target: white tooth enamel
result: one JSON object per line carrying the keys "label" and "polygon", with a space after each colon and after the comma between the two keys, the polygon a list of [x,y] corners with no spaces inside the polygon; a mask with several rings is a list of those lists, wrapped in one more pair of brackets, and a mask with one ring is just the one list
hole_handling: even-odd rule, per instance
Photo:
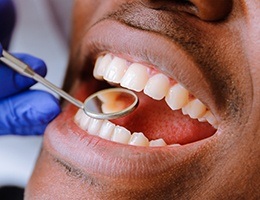
{"label": "white tooth enamel", "polygon": [[100,129],[99,134],[100,137],[105,139],[110,140],[114,131],[115,127],[115,124],[114,124],[109,121],[105,120],[102,125]]}
{"label": "white tooth enamel", "polygon": [[218,127],[218,123],[214,115],[209,111],[207,111],[203,117],[204,118],[208,121],[208,123],[212,125],[216,128]]}
{"label": "white tooth enamel", "polygon": [[157,147],[162,146],[166,146],[167,145],[163,139],[157,139],[155,140],[151,140],[149,144],[149,146]]}
{"label": "white tooth enamel", "polygon": [[183,115],[187,115],[188,114],[186,108],[187,107],[183,107],[182,110]]}
{"label": "white tooth enamel", "polygon": [[167,103],[172,110],[176,110],[180,109],[188,103],[189,96],[189,92],[183,87],[179,84],[177,83],[169,89],[168,94],[167,94],[165,99]]}
{"label": "white tooth enamel", "polygon": [[74,117],[74,121],[79,125],[80,123],[80,121],[84,113],[82,112],[85,112],[81,109],[79,109]]}
{"label": "white tooth enamel", "polygon": [[142,65],[137,63],[132,63],[134,64],[130,65],[126,72],[121,81],[121,86],[139,92],[143,90],[147,82],[149,77],[147,72],[147,68],[146,67]]}
{"label": "white tooth enamel", "polygon": [[153,98],[153,99],[160,100],[164,98],[167,93],[168,92],[170,83],[168,77],[160,73],[155,75],[150,78],[149,79],[144,89],[144,93]]}
{"label": "white tooth enamel", "polygon": [[103,121],[104,120],[93,119],[95,118],[90,118],[89,122],[88,129],[89,134],[94,135],[98,135],[98,131],[99,131],[102,125]]}
{"label": "white tooth enamel", "polygon": [[112,61],[112,56],[109,54],[107,54],[103,57],[99,57],[95,65],[93,73],[94,77],[100,80],[101,79],[102,79],[105,74],[107,68]]}
{"label": "white tooth enamel", "polygon": [[145,137],[143,133],[139,132],[141,133],[134,132],[136,133],[133,133],[128,144],[136,146],[149,146],[149,140]]}
{"label": "white tooth enamel", "polygon": [[202,122],[206,122],[207,120],[203,117],[197,119],[199,120],[197,121]]}
{"label": "white tooth enamel", "polygon": [[182,145],[179,144],[172,144],[167,146],[174,147],[178,147]]}
{"label": "white tooth enamel", "polygon": [[103,60],[103,56],[99,56],[97,60],[96,61],[93,72],[93,76],[97,79],[101,80],[103,76],[104,75],[100,75],[102,74],[102,70],[103,70],[100,66],[101,61]]}
{"label": "white tooth enamel", "polygon": [[112,141],[124,144],[128,144],[129,141],[131,136],[131,132],[125,128],[120,126],[116,126],[114,130],[114,132],[112,136],[111,141]]}
{"label": "white tooth enamel", "polygon": [[90,117],[87,116],[82,109],[79,109],[77,113],[74,118],[75,122],[77,122],[80,127],[84,130],[87,130],[88,129],[88,125],[90,120]]}
{"label": "white tooth enamel", "polygon": [[107,68],[104,77],[104,79],[108,81],[108,82],[119,83],[124,75],[128,67],[127,64],[126,60],[116,57],[114,57],[114,58]]}
{"label": "white tooth enamel", "polygon": [[201,100],[195,99],[191,101],[185,106],[186,111],[188,114],[192,119],[196,119],[202,117],[206,112],[206,106],[200,101]]}

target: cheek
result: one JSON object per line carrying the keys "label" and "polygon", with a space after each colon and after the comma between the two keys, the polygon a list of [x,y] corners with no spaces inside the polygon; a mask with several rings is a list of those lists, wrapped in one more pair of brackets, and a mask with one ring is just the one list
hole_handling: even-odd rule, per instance
{"label": "cheek", "polygon": [[[78,199],[88,195],[83,193],[86,191],[86,185],[82,183],[81,179],[75,179],[75,177],[71,177],[66,174],[65,169],[61,167],[58,163],[56,163],[50,155],[44,151],[42,151],[41,155],[40,155],[33,173],[25,191],[25,199],[52,199],[58,197],[61,199]],[[83,188],[84,185],[84,190]]]}

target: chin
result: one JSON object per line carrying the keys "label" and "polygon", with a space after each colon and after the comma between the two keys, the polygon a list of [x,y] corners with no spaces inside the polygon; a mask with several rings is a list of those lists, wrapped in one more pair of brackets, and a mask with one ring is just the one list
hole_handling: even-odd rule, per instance
{"label": "chin", "polygon": [[[196,38],[185,36],[181,42],[176,35],[174,39],[155,28],[149,32],[144,24],[142,30],[129,22],[114,17],[108,17],[90,25],[86,29],[85,34],[75,37],[69,64],[69,69],[65,86],[74,97],[82,101],[95,92],[105,88],[118,87],[126,88],[135,92],[139,99],[138,108],[129,115],[113,120],[100,120],[89,117],[72,105],[64,102],[62,113],[47,127],[44,137],[43,147],[25,194],[26,199],[47,199],[51,198],[66,199],[224,199],[237,199],[242,198],[255,199],[260,195],[257,189],[260,181],[259,168],[259,120],[259,95],[253,87],[252,76],[249,71],[250,63],[233,42],[238,38],[225,41],[220,34],[216,34],[211,43],[207,42],[207,38],[201,38],[202,34]],[[213,28],[216,33],[229,33],[226,25],[218,29],[211,24],[198,23],[193,17],[187,16],[187,26],[193,25],[195,33],[206,31],[203,27]],[[222,41],[229,45],[228,49],[218,44]],[[231,51],[241,56],[226,56]],[[176,16],[176,27],[182,18]],[[201,51],[192,51],[195,45]],[[246,67],[238,70],[241,65]],[[179,35],[183,35],[180,28]]]}

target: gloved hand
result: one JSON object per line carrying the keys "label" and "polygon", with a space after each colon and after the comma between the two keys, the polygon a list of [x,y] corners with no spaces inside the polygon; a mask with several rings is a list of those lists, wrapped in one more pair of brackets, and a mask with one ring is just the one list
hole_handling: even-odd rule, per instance
{"label": "gloved hand", "polygon": [[[48,123],[59,114],[60,108],[58,100],[50,94],[46,92],[42,91],[33,90],[29,90],[29,87],[36,83],[34,80],[26,77],[17,73],[10,68],[6,66],[0,62],[0,135],[10,134],[25,135],[38,135],[43,133]],[[45,63],[41,60],[32,56],[24,54],[15,54],[16,57],[26,63],[36,72],[42,76],[46,76],[46,67]],[[2,48],[0,44],[0,55],[2,55]]]}

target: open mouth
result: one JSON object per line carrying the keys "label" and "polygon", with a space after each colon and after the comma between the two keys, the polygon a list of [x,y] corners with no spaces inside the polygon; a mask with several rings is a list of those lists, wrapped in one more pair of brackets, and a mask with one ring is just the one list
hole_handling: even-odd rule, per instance
{"label": "open mouth", "polygon": [[[72,167],[82,169],[86,175],[92,177],[98,182],[105,178],[117,180],[125,178],[138,181],[142,177],[149,181],[151,177],[164,177],[163,181],[175,178],[180,179],[176,170],[181,170],[182,177],[188,174],[183,170],[183,163],[193,167],[191,163],[196,164],[201,157],[207,153],[209,148],[213,146],[221,131],[221,125],[216,100],[213,95],[213,90],[210,86],[211,80],[201,72],[198,64],[194,62],[193,56],[170,41],[159,35],[131,28],[113,20],[105,20],[96,24],[88,30],[72,55],[68,76],[65,84],[75,98],[83,101],[92,94],[102,89],[112,87],[121,87],[126,88],[136,93],[139,99],[139,106],[131,113],[121,118],[110,120],[101,120],[90,118],[71,104],[64,105],[63,111],[48,127],[44,136],[44,148],[52,155],[60,161]],[[170,176],[160,176],[165,173]],[[199,155],[193,160],[195,154]]]}
{"label": "open mouth", "polygon": [[210,110],[200,100],[195,97],[184,87],[179,83],[168,77],[151,65],[147,65],[136,62],[132,62],[123,58],[110,53],[106,53],[99,56],[96,61],[93,71],[94,78],[102,82],[106,81],[112,85],[118,87],[122,87],[136,92],[139,98],[139,107],[132,113],[128,116],[113,120],[100,120],[89,117],[81,110],[78,111],[74,118],[75,123],[88,134],[102,138],[106,140],[127,145],[150,147],[156,147],[182,145],[202,140],[213,135],[218,127],[218,122]]}

